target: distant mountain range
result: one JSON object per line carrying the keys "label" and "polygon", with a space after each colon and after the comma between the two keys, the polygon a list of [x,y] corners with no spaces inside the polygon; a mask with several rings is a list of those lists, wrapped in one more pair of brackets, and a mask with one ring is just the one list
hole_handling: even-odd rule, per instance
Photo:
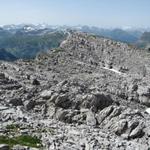
{"label": "distant mountain range", "polygon": [[[126,29],[118,28],[113,28],[107,29],[95,27],[83,26],[52,26],[44,24],[35,25],[29,24],[22,24],[18,25],[6,25],[0,28],[0,49],[2,49],[13,56],[15,57],[12,60],[20,58],[23,59],[27,59],[34,58],[38,53],[45,52],[50,49],[57,48],[60,44],[66,37],[69,30],[75,30],[88,33],[94,34],[98,36],[102,36],[108,38],[118,41],[124,42],[130,44],[132,44],[136,46],[144,48],[148,46],[149,44],[149,36],[146,36],[150,33],[144,31],[150,31],[149,29],[136,29],[130,28]],[[3,60],[7,60],[5,56],[6,56],[6,52],[5,55],[1,55],[0,59]],[[145,40],[146,37],[146,42]]]}
{"label": "distant mountain range", "polygon": [[5,26],[2,28],[0,28],[0,49],[4,49],[8,52],[15,56],[16,58],[27,59],[34,58],[38,53],[47,51],[47,50],[58,47],[60,44],[65,38],[67,34],[65,32],[54,30],[50,28],[43,28],[45,29],[39,28],[35,28],[32,26],[27,25],[20,27],[22,26],[14,26],[10,25],[12,26]]}
{"label": "distant mountain range", "polygon": [[138,41],[139,37],[142,35],[142,31],[138,30],[129,30],[131,31],[120,29],[121,28],[111,29],[103,29],[95,27],[91,27],[85,26],[80,29],[80,30],[84,32],[93,33],[97,35],[102,36],[113,39],[114,40],[115,40],[128,43],[136,43],[134,42]]}

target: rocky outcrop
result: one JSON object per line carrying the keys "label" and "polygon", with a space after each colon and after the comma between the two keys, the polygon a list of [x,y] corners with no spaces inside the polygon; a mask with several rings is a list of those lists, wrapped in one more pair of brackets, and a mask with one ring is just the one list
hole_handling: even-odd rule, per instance
{"label": "rocky outcrop", "polygon": [[110,129],[114,132],[116,133],[116,135],[122,136],[127,139],[134,138],[139,138],[143,136],[144,134],[144,130],[143,132],[144,126],[144,119],[141,113],[135,110],[136,111],[133,111],[128,108],[128,109],[120,107],[116,107],[110,106],[100,112],[97,116],[98,123],[105,128]]}
{"label": "rocky outcrop", "polygon": [[141,86],[141,88],[140,86],[138,90],[139,98],[140,103],[141,103],[149,107],[150,105],[150,88],[146,86],[145,88],[145,86]]}
{"label": "rocky outcrop", "polygon": [[0,150],[9,150],[9,146],[5,144],[0,144]]}

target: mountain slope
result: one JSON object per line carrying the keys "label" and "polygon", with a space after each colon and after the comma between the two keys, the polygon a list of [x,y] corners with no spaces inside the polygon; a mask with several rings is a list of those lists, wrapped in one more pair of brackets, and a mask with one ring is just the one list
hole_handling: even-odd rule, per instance
{"label": "mountain slope", "polygon": [[138,41],[138,40],[142,34],[142,32],[137,30],[133,31],[135,30],[127,31],[119,28],[113,29],[103,29],[96,27],[91,27],[91,28],[87,26],[83,26],[80,30],[80,31],[89,33],[97,35],[106,37],[107,38],[111,38],[111,39],[119,41],[133,44]]}
{"label": "mountain slope", "polygon": [[48,51],[49,49],[58,47],[63,40],[65,39],[66,35],[67,34],[63,32],[50,29],[33,29],[29,26],[24,26],[23,28],[8,30],[0,29],[0,48],[6,49],[9,52],[16,57],[22,59],[28,59],[35,58],[38,53]]}
{"label": "mountain slope", "polygon": [[141,37],[137,43],[137,44],[139,47],[149,49],[150,47],[150,32],[144,32]]}
{"label": "mountain slope", "polygon": [[150,83],[149,77],[150,75],[150,56],[148,52],[136,49],[126,44],[114,41],[104,38],[100,38],[93,35],[77,32],[71,32],[65,41],[61,43],[60,47],[38,55],[35,60],[31,60],[25,61],[19,60],[13,63],[4,62],[0,64],[0,68],[1,72],[0,76],[1,104],[1,119],[3,119],[2,126],[2,134],[6,135],[6,124],[8,120],[20,125],[20,134],[25,127],[27,133],[41,137],[42,142],[46,149],[62,149],[71,150],[87,148],[92,150],[99,149],[114,149],[116,150],[125,149],[129,150],[134,149],[149,149],[149,143],[150,117],[148,109],[150,105],[149,97],[150,93],[149,87]]}
{"label": "mountain slope", "polygon": [[11,61],[13,61],[17,59],[15,56],[8,52],[4,49],[0,49],[0,60]]}

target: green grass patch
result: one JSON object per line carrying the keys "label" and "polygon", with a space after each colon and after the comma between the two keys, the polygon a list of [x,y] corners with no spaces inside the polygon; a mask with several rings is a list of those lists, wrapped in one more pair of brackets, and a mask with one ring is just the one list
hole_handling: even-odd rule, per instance
{"label": "green grass patch", "polygon": [[92,34],[88,36],[91,38],[96,39],[98,37],[96,35]]}
{"label": "green grass patch", "polygon": [[20,128],[19,124],[10,124],[6,126],[6,129],[11,130],[15,130],[19,128]]}
{"label": "green grass patch", "polygon": [[52,128],[49,128],[45,129],[39,129],[34,132],[41,133],[48,133],[52,135],[56,134],[55,133],[55,132]]}
{"label": "green grass patch", "polygon": [[54,53],[63,52],[65,50],[63,48],[59,47],[57,49],[56,47]]}
{"label": "green grass patch", "polygon": [[20,125],[18,124],[10,124],[6,126],[6,129],[7,133],[10,133],[8,134],[13,133],[19,133],[20,127]]}
{"label": "green grass patch", "polygon": [[13,147],[15,145],[20,144],[18,145],[33,147],[38,148],[42,147],[41,140],[36,137],[34,137],[27,135],[20,135],[22,136],[12,137],[13,138],[6,136],[0,136],[0,144],[7,144],[11,147]]}

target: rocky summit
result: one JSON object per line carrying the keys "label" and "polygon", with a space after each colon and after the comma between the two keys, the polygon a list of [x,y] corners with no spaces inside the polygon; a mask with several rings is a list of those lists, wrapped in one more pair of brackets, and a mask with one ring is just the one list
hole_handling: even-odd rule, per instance
{"label": "rocky summit", "polygon": [[[0,146],[0,150],[8,149],[19,150],[24,150],[28,149],[33,150],[37,149],[42,150],[120,150],[146,150],[150,149],[150,80],[150,52],[141,50],[123,43],[100,37],[84,33],[76,32],[70,32],[66,40],[61,43],[60,47],[38,55],[35,60],[18,60],[15,62],[0,62]],[[32,139],[28,143],[28,138]]]}

